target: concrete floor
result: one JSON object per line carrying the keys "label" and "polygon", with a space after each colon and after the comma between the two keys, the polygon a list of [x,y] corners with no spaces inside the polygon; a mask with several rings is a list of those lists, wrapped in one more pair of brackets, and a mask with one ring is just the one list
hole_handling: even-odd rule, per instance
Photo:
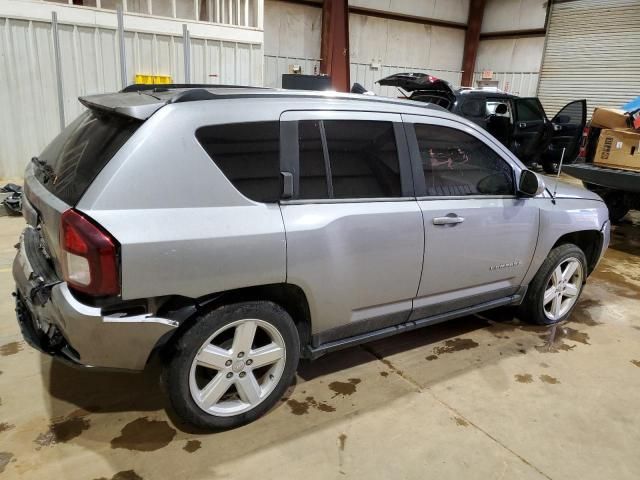
{"label": "concrete floor", "polygon": [[154,371],[139,375],[91,372],[69,368],[40,354],[23,343],[14,318],[10,266],[22,219],[0,217],[0,476],[0,480],[17,478],[130,480],[172,478],[291,478],[320,479],[342,478],[615,479],[640,479],[640,214],[614,229],[611,248],[587,287],[570,322],[552,329],[522,325],[506,310],[469,317],[333,354],[300,368],[298,380],[281,403],[257,423],[232,431],[214,434],[197,433],[176,421],[166,410]]}

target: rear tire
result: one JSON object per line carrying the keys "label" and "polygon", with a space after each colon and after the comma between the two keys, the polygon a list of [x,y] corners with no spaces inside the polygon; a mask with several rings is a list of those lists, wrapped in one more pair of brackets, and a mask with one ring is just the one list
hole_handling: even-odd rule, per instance
{"label": "rear tire", "polygon": [[574,244],[563,244],[553,249],[545,260],[529,285],[525,298],[519,309],[520,317],[528,322],[543,325],[549,325],[561,322],[567,319],[575,307],[582,291],[587,272],[587,263],[586,258],[582,250]]}
{"label": "rear tire", "polygon": [[171,405],[180,418],[191,424],[204,429],[230,429],[252,422],[264,414],[276,404],[293,381],[300,356],[300,342],[297,330],[290,315],[278,305],[264,300],[226,305],[197,318],[194,324],[175,342],[173,354],[164,371],[164,382]]}

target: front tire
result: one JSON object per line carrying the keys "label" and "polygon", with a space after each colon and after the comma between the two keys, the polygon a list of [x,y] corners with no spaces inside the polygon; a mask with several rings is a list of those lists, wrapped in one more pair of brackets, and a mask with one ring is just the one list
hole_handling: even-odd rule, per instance
{"label": "front tire", "polygon": [[297,330],[289,314],[279,306],[271,302],[260,301],[226,305],[197,318],[195,322],[176,342],[173,355],[164,372],[164,381],[170,402],[176,413],[185,421],[200,428],[211,429],[230,429],[252,422],[264,414],[275,405],[293,381],[299,360],[300,344]]}
{"label": "front tire", "polygon": [[553,249],[543,263],[530,284],[523,302],[520,308],[520,316],[529,322],[542,325],[549,325],[561,322],[567,319],[575,307],[580,296],[586,278],[587,268],[586,258],[582,250],[574,244],[563,244]]}

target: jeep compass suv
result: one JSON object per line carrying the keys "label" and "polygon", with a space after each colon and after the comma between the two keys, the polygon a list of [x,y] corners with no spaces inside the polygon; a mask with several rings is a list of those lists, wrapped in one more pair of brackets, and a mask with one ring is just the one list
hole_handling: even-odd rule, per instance
{"label": "jeep compass suv", "polygon": [[561,184],[554,199],[538,176],[524,167],[507,148],[470,121],[424,103],[350,95],[243,88],[169,88],[143,89],[80,98],[87,110],[64,130],[26,169],[23,213],[28,224],[21,237],[12,271],[16,282],[17,317],[26,340],[41,351],[86,366],[141,370],[157,355],[164,361],[164,384],[175,411],[185,420],[204,428],[229,428],[250,422],[271,409],[292,382],[300,357],[313,358],[337,349],[499,306],[519,304],[522,318],[545,325],[566,320],[609,241],[608,210],[595,193]]}

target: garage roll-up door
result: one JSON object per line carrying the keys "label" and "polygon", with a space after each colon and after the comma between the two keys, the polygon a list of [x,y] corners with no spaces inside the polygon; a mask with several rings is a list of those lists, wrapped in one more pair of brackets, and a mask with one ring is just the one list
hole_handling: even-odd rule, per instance
{"label": "garage roll-up door", "polygon": [[553,1],[538,90],[538,94],[549,116],[554,114],[567,103],[576,99],[587,99],[589,118],[595,106],[618,107],[640,94],[640,0],[575,0],[571,1]]}

